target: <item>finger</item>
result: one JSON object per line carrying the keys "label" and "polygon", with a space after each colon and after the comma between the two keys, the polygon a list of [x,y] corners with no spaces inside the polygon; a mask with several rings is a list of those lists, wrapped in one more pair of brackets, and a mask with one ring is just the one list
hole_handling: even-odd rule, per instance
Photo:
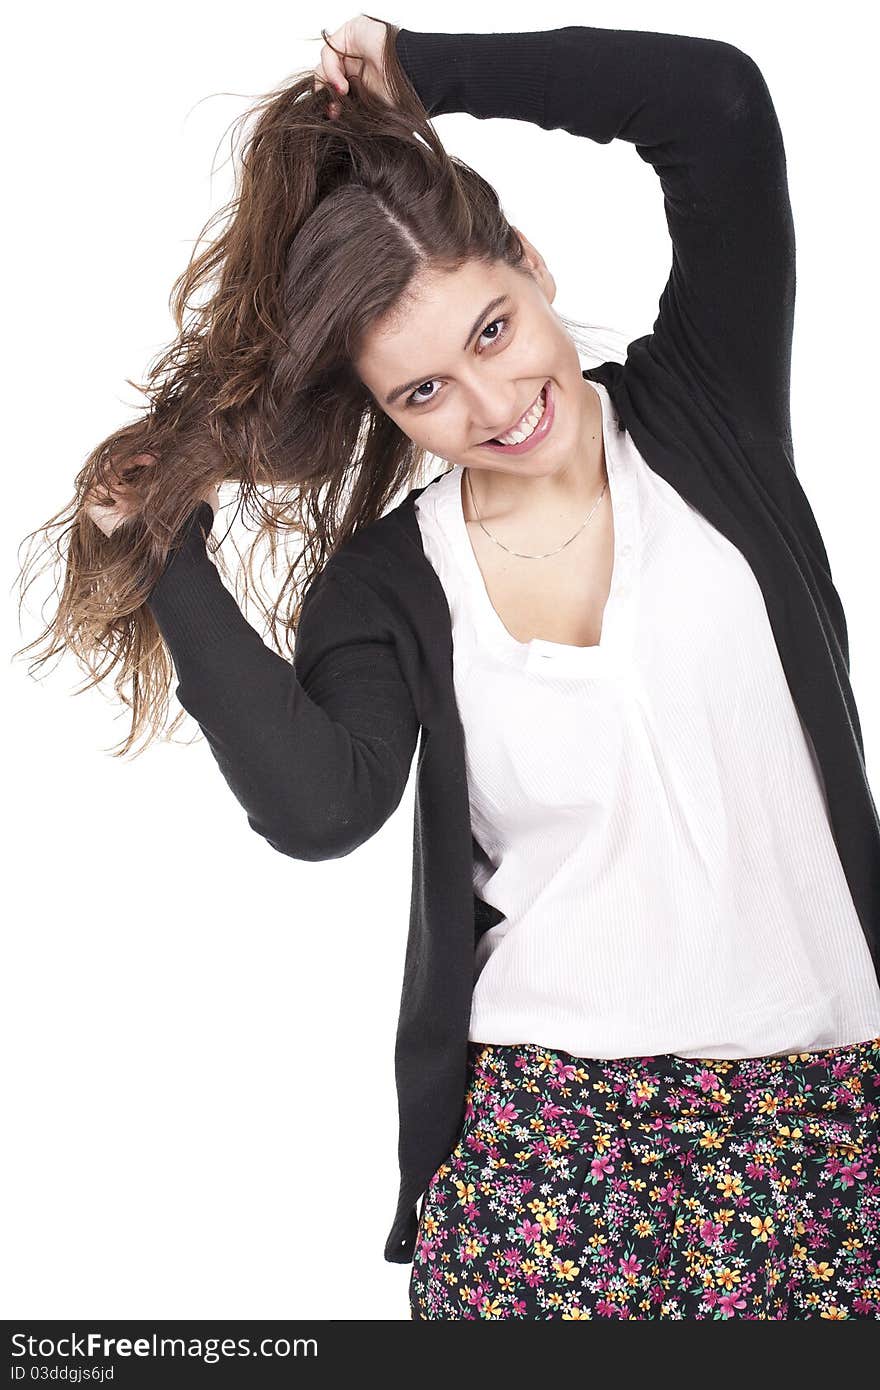
{"label": "finger", "polygon": [[325,44],[321,51],[321,60],[322,66],[330,81],[340,92],[348,92],[348,82],[342,61],[332,48]]}

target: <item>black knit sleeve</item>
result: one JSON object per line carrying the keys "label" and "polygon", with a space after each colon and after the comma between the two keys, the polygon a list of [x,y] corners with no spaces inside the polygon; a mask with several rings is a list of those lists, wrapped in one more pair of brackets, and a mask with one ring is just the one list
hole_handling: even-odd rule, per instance
{"label": "black knit sleeve", "polygon": [[331,564],[314,580],[303,601],[292,664],[270,648],[248,622],[208,555],[205,540],[214,519],[211,507],[204,502],[191,517],[182,540],[146,602],[171,653],[178,680],[176,698],[199,725],[226,782],[246,812],[249,825],[281,853],[306,861],[346,856],[378,830],[399,804],[407,783],[420,725],[398,662],[392,633],[372,609],[369,592],[358,581]]}
{"label": "black knit sleeve", "polygon": [[[661,365],[711,400],[739,434],[790,439],[790,373],[795,291],[795,243],[783,141],[768,87],[754,59],[735,46],[718,40],[640,31],[570,26],[556,30],[493,34],[429,34],[400,29],[397,54],[430,116],[449,112],[524,120],[603,143],[619,138],[632,144],[659,177],[672,247],[672,268],[661,298],[649,345]],[[556,190],[573,217],[607,216],[607,208],[573,179],[570,187]]]}

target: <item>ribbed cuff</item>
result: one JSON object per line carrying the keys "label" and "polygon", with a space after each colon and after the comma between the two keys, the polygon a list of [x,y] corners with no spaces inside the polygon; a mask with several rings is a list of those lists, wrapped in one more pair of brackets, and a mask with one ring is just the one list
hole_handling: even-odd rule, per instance
{"label": "ribbed cuff", "polygon": [[503,118],[523,120],[543,126],[545,82],[553,30],[510,33],[449,34],[416,32],[401,28],[396,38],[396,52],[430,117],[458,111],[480,118]]}
{"label": "ribbed cuff", "polygon": [[225,586],[207,552],[205,531],[210,533],[215,515],[209,503],[203,501],[190,515],[182,529],[180,542],[170,553],[169,561],[146,602],[174,658],[188,656],[237,635],[254,636],[256,631],[245,617],[234,597]]}

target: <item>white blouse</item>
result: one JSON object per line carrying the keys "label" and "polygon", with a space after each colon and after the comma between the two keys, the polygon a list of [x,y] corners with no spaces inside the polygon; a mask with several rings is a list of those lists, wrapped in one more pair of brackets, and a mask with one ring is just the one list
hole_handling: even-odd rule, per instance
{"label": "white blouse", "polygon": [[530,1042],[588,1058],[675,1055],[720,1058],[823,1049],[880,1036],[880,987],[832,836],[821,769],[786,682],[760,586],[742,553],[648,466],[619,422],[605,386],[587,381],[600,395],[614,540],[612,581],[598,646],[576,647],[538,639],[523,644],[509,633],[491,603],[465,524],[458,464],[432,481],[415,502],[424,548],[444,587],[452,621],[456,697],[465,737],[477,894],[505,914],[477,943],[469,1038],[503,1045]]}

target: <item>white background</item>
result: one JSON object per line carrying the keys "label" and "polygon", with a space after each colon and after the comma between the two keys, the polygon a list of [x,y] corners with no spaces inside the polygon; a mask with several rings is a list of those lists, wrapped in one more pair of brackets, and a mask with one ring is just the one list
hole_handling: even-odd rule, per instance
{"label": "white background", "polygon": [[[68,658],[40,680],[7,660],[5,933],[2,1008],[5,1095],[3,1317],[406,1319],[409,1269],[381,1256],[398,1195],[393,1047],[409,909],[414,778],[399,809],[380,834],[349,858],[315,865],[283,858],[251,831],[192,722],[133,762],[109,757],[128,721],[108,692],[71,696],[85,676]],[[84,1],[19,9],[4,61],[5,490],[2,521],[8,607],[7,652],[38,634],[36,597],[19,625],[14,590],[21,539],[71,499],[73,476],[97,441],[131,418],[143,402],[127,384],[174,335],[167,297],[206,219],[232,192],[227,127],[266,90],[319,62],[321,26],[332,33],[355,11],[312,4]],[[783,128],[797,236],[797,305],[792,398],[797,471],[818,519],[849,622],[853,684],[860,707],[872,786],[880,786],[880,674],[876,654],[878,488],[875,47],[864,4],[844,0],[832,10],[785,3],[549,3],[533,6],[400,3],[380,17],[414,30],[496,31],[580,24],[661,30],[722,39],[746,49],[763,69]],[[557,307],[571,318],[617,326],[626,341],[650,331],[669,268],[670,248],[657,175],[622,141],[606,147],[523,124],[450,115],[436,118],[441,139],[497,186],[507,215],[542,252],[558,283]]]}

